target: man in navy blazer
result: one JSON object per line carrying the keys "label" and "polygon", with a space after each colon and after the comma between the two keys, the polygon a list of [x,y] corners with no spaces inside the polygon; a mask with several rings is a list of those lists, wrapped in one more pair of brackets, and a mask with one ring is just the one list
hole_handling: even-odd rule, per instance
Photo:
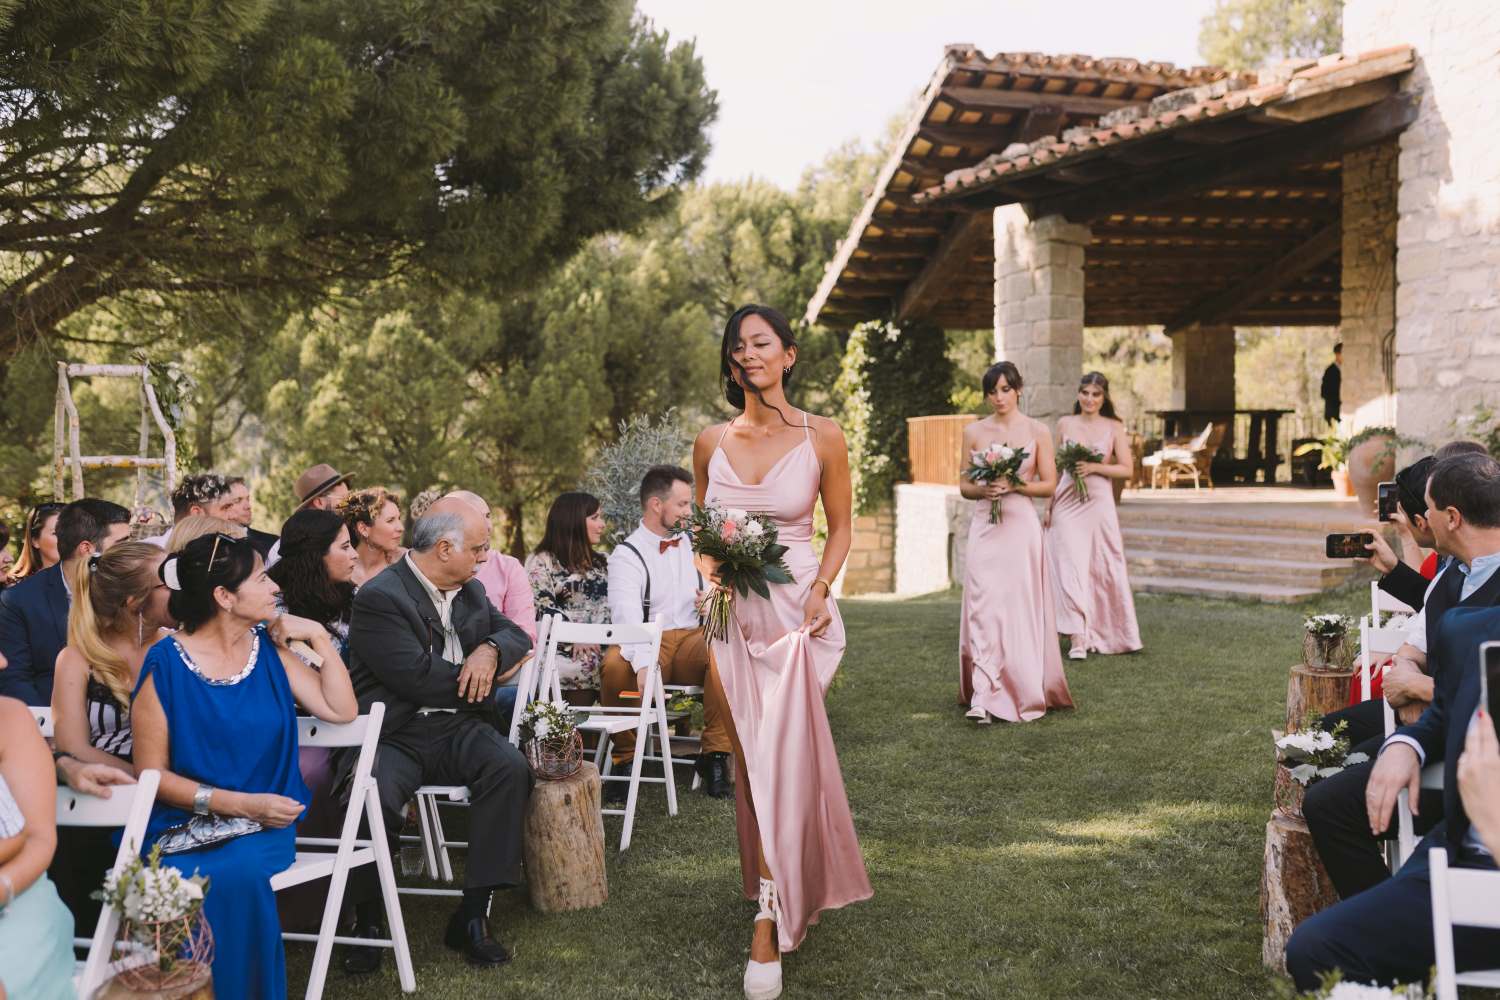
{"label": "man in navy blazer", "polygon": [[55,659],[67,643],[67,623],[71,597],[65,579],[73,566],[125,539],[129,533],[129,511],[121,506],[101,499],[85,498],[66,505],[59,514],[56,530],[61,561],[6,590],[0,598],[0,650],[10,665],[0,673],[0,695],[17,698],[32,706],[45,706],[51,703]]}
{"label": "man in navy blazer", "polygon": [[[1430,898],[1429,851],[1444,848],[1453,866],[1496,869],[1496,860],[1477,839],[1460,798],[1456,771],[1478,703],[1481,642],[1500,640],[1500,607],[1455,607],[1442,616],[1429,640],[1432,653],[1445,667],[1435,675],[1434,700],[1417,721],[1396,730],[1383,746],[1366,788],[1366,806],[1372,831],[1378,835],[1389,825],[1398,792],[1405,787],[1416,803],[1423,766],[1442,763],[1444,818],[1428,834],[1396,875],[1310,918],[1299,927],[1286,947],[1287,966],[1300,990],[1317,988],[1322,975],[1339,969],[1350,982],[1424,982],[1435,959]],[[1474,535],[1500,536],[1500,466],[1483,456],[1466,456],[1441,462],[1428,486],[1429,507],[1439,541],[1450,532],[1465,530]],[[1458,970],[1494,967],[1500,954],[1500,931],[1463,927],[1454,932],[1455,957]],[[1473,558],[1463,571],[1475,588],[1500,570],[1500,546],[1486,546],[1494,555]],[[1433,495],[1455,491],[1456,504],[1432,504]]]}

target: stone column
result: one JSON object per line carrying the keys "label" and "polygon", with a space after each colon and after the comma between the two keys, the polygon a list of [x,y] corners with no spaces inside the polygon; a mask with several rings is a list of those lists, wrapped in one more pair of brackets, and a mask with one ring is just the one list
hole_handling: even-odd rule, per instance
{"label": "stone column", "polygon": [[995,264],[994,278],[996,359],[1014,362],[1024,378],[1023,409],[1031,416],[1050,424],[1071,410],[1082,369],[1084,314],[1084,251],[1090,240],[1090,228],[1052,215],[1032,221],[1018,204],[996,208],[994,216]]}
{"label": "stone column", "polygon": [[1395,139],[1345,154],[1342,169],[1342,221],[1340,338],[1344,346],[1340,413],[1353,428],[1395,424],[1397,416],[1393,386],[1386,367],[1395,328],[1396,286],[1397,175],[1398,149]]}
{"label": "stone column", "polygon": [[1234,327],[1227,325],[1203,326],[1196,325],[1168,332],[1173,344],[1172,359],[1172,384],[1170,408],[1185,410],[1233,410],[1235,406],[1235,342]]}

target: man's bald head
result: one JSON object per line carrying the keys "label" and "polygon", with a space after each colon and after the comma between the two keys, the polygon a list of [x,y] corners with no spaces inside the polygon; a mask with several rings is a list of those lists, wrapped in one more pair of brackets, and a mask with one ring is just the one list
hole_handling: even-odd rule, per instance
{"label": "man's bald head", "polygon": [[491,512],[490,504],[482,497],[476,493],[466,490],[454,490],[445,495],[443,499],[453,499],[462,501],[475,509],[483,516],[488,517]]}

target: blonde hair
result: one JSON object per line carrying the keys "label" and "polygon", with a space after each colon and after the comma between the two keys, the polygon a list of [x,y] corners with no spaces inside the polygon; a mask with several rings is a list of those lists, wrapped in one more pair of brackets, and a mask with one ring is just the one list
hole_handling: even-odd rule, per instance
{"label": "blonde hair", "polygon": [[236,538],[243,538],[248,533],[243,526],[219,517],[201,514],[185,516],[173,529],[167,541],[166,548],[169,553],[179,553],[192,541],[203,536],[220,533]]}
{"label": "blonde hair", "polygon": [[[161,549],[149,543],[121,542],[99,556],[74,561],[69,581],[72,597],[67,629],[68,644],[80,652],[88,665],[90,675],[105,685],[122,705],[129,706],[133,687],[129,663],[108,643],[111,636],[130,636],[131,618],[136,616],[137,642],[143,638],[139,616],[143,605],[160,581],[157,568],[164,555]],[[133,614],[130,606],[137,604]]]}
{"label": "blonde hair", "polygon": [[383,487],[371,487],[348,493],[337,505],[336,512],[345,522],[349,531],[351,543],[357,548],[366,541],[358,535],[357,526],[361,524],[371,528],[388,502],[396,505],[398,518],[400,514],[400,504],[396,494]]}

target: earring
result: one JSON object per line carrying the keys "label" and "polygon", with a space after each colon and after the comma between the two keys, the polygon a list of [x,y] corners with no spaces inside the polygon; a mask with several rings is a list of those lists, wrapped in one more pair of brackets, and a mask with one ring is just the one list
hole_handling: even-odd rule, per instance
{"label": "earring", "polygon": [[784,368],[784,377],[790,375],[793,367],[789,366]]}

